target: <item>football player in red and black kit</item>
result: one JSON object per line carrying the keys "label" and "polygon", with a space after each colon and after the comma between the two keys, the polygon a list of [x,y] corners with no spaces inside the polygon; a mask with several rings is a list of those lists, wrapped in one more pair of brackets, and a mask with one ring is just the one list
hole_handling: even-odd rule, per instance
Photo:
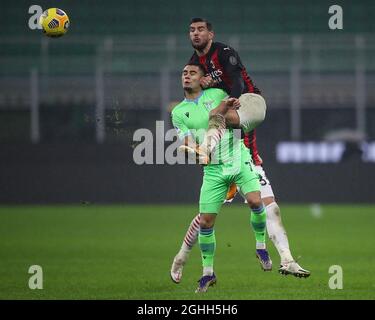
{"label": "football player in red and black kit", "polygon": [[[220,88],[227,92],[230,97],[238,98],[242,93],[253,93],[261,95],[260,91],[255,85],[249,76],[237,52],[229,46],[218,42],[213,42],[214,35],[212,24],[205,19],[201,18],[193,18],[190,23],[189,32],[190,38],[192,45],[195,50],[189,62],[199,63],[205,67],[206,71],[206,76],[201,79],[201,85],[203,88],[214,87]],[[265,174],[262,164],[263,162],[258,151],[256,141],[256,132],[254,130],[244,135],[244,143],[251,153],[252,159],[259,176],[261,187],[261,196],[267,212],[267,231],[279,254],[281,260],[279,272],[286,275],[291,274],[298,277],[308,277],[310,272],[302,268],[294,259],[290,252],[288,240],[285,229],[281,221],[280,210],[275,200],[274,194],[270,183]],[[180,250],[174,258],[170,273],[172,280],[177,283],[181,282],[182,271],[191,250],[197,240],[199,231],[200,218],[199,213],[192,221],[186,234]],[[229,188],[227,198],[228,202],[232,201],[238,188],[234,185]]]}

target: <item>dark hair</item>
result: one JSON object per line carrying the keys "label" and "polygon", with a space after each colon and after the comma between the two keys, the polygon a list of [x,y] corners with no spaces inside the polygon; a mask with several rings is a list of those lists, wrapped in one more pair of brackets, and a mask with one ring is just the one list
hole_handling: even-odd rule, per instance
{"label": "dark hair", "polygon": [[193,23],[199,22],[203,22],[206,23],[207,29],[210,31],[214,30],[213,29],[213,25],[212,27],[211,21],[210,23],[207,19],[198,17],[195,17],[190,20],[190,26]]}
{"label": "dark hair", "polygon": [[206,71],[203,65],[199,63],[195,62],[190,62],[186,64],[185,67],[188,66],[197,66],[199,68],[203,75],[207,74],[206,73]]}

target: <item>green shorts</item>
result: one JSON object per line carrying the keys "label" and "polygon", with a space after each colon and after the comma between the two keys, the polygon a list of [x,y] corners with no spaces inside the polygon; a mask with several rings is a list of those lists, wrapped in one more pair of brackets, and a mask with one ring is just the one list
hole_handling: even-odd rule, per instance
{"label": "green shorts", "polygon": [[235,168],[230,167],[221,164],[211,165],[204,167],[203,183],[201,188],[199,204],[200,209],[200,213],[211,213],[218,214],[223,203],[226,198],[229,186],[234,182],[238,186],[243,194],[251,192],[260,191],[260,185],[258,175],[251,163],[250,153],[244,147],[241,151],[241,157],[239,165]]}

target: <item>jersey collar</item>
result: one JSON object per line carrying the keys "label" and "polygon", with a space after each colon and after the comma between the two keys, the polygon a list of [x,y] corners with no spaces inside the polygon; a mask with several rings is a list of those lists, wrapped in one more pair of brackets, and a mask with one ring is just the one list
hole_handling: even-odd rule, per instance
{"label": "jersey collar", "polygon": [[207,60],[207,57],[211,57],[214,51],[215,51],[217,47],[217,43],[216,42],[212,42],[211,46],[209,50],[205,55],[201,56],[199,56],[196,52],[195,50],[194,53],[198,58],[199,59],[203,57],[205,57]]}
{"label": "jersey collar", "polygon": [[193,103],[198,104],[199,99],[200,99],[203,94],[203,90],[202,90],[199,96],[194,99],[189,99],[185,98],[184,101],[187,102],[195,102]]}

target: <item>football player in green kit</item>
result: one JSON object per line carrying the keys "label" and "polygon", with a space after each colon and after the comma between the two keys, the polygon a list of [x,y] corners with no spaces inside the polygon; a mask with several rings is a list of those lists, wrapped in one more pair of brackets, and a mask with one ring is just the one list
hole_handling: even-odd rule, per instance
{"label": "football player in green kit", "polygon": [[220,131],[220,136],[217,140],[210,156],[210,161],[205,162],[203,180],[199,199],[200,225],[198,240],[202,258],[203,272],[196,292],[206,292],[208,287],[216,283],[216,276],[213,269],[216,244],[214,228],[215,220],[225,199],[229,186],[235,182],[245,196],[250,208],[250,223],[254,231],[256,240],[256,253],[270,271],[273,266],[266,248],[266,213],[260,195],[260,185],[257,173],[252,169],[250,155],[239,135],[234,134],[234,128],[239,128],[241,122],[236,110],[242,107],[239,99],[228,97],[224,90],[213,88],[203,90],[200,85],[200,78],[204,76],[204,69],[198,64],[189,64],[184,67],[182,75],[182,84],[186,98],[172,110],[172,122],[185,146],[189,149],[195,150],[206,140],[209,127],[209,121],[212,130],[212,124],[217,125],[215,132]]}
{"label": "football player in green kit", "polygon": [[[212,24],[204,18],[194,18],[190,20],[189,35],[194,52],[188,63],[201,64],[205,70],[205,76],[200,79],[202,88],[213,87],[223,89],[231,97],[239,99],[242,105],[237,111],[244,136],[243,140],[251,155],[254,167],[258,174],[261,185],[261,197],[266,208],[267,218],[267,232],[280,256],[280,262],[279,273],[286,275],[291,274],[297,277],[310,277],[310,271],[302,268],[292,256],[286,231],[282,223],[280,209],[276,201],[271,184],[266,175],[256,142],[257,138],[255,127],[265,114],[265,102],[259,89],[251,79],[238,54],[234,49],[225,44],[214,41],[214,33]],[[186,232],[179,251],[174,258],[170,271],[172,281],[180,284],[182,277],[182,272],[191,251],[198,239],[200,218],[198,213],[192,220]],[[207,143],[200,144],[196,149],[185,147],[188,152],[200,156],[201,163],[208,162],[210,151],[220,138],[220,130],[209,128]],[[238,191],[235,184],[232,184],[228,192],[226,202],[231,202]],[[260,265],[263,270],[269,271],[268,266],[259,258]],[[247,105],[251,108],[243,108]]]}

